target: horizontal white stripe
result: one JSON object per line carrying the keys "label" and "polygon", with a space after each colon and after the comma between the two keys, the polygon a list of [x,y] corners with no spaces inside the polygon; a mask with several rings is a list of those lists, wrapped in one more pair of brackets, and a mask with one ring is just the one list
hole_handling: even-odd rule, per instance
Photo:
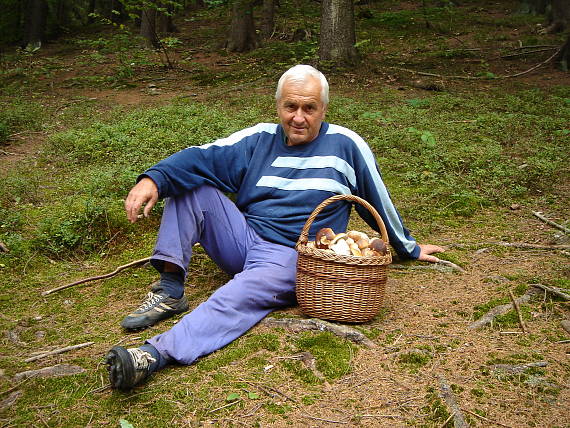
{"label": "horizontal white stripe", "polygon": [[389,225],[394,231],[398,238],[404,245],[407,250],[411,253],[416,247],[416,242],[406,238],[401,221],[398,216],[396,209],[391,201],[389,194],[377,170],[374,155],[364,140],[352,130],[337,125],[329,124],[327,134],[341,134],[346,136],[352,140],[356,145],[364,159],[380,197],[383,209],[386,213]]}
{"label": "horizontal white stripe", "polygon": [[336,156],[314,156],[312,157],[277,157],[271,166],[278,167],[301,169],[320,168],[332,168],[343,174],[348,180],[352,186],[356,186],[356,178],[354,170],[346,161]]}
{"label": "horizontal white stripe", "polygon": [[240,141],[249,136],[263,132],[271,134],[275,134],[277,131],[277,124],[265,123],[261,123],[251,127],[250,127],[234,133],[227,137],[222,139],[219,139],[211,143],[205,144],[197,147],[201,149],[207,149],[213,146],[227,146],[232,145]]}
{"label": "horizontal white stripe", "polygon": [[350,195],[351,193],[349,188],[332,179],[314,178],[290,179],[274,176],[262,176],[255,186],[275,188],[288,191],[315,190],[329,191],[337,194]]}

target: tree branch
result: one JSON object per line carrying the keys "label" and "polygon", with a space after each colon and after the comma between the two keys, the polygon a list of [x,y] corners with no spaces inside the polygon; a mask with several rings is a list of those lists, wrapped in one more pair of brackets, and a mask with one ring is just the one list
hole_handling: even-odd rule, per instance
{"label": "tree branch", "polygon": [[151,259],[148,257],[143,259],[137,260],[124,265],[118,267],[112,272],[107,274],[91,277],[73,282],[53,289],[47,290],[41,293],[42,297],[62,290],[67,288],[87,282],[108,278],[113,276],[125,269],[131,267],[146,263]]}

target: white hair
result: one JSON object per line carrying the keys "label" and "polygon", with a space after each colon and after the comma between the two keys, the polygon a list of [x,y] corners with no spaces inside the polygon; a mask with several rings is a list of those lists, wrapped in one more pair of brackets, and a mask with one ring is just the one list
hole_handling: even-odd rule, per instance
{"label": "white hair", "polygon": [[285,82],[291,80],[295,82],[302,82],[306,81],[307,77],[310,76],[318,80],[321,86],[321,101],[326,105],[328,105],[329,97],[329,87],[327,79],[322,73],[312,66],[300,64],[292,67],[285,72],[279,79],[275,96],[276,100],[279,101],[282,95],[282,89]]}

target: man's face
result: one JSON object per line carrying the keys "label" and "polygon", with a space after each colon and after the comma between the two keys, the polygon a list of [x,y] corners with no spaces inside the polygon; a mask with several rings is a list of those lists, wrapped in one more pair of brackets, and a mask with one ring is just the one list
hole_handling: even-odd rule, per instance
{"label": "man's face", "polygon": [[321,89],[320,83],[316,78],[310,77],[303,82],[297,82],[289,80],[285,81],[282,90],[281,97],[277,102],[277,112],[287,138],[287,145],[298,145],[310,142],[318,136],[320,130],[321,124],[324,119],[326,111],[326,105],[322,102],[320,93]]}

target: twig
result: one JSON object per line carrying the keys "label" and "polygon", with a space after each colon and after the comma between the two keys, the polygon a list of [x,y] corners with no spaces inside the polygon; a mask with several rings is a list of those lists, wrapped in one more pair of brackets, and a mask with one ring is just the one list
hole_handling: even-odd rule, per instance
{"label": "twig", "polygon": [[562,298],[566,300],[570,300],[570,295],[565,293],[559,289],[554,287],[544,286],[546,285],[535,283],[537,284],[529,284],[532,286],[538,288],[555,295]]}
{"label": "twig", "polygon": [[121,271],[127,268],[143,264],[149,261],[151,257],[148,257],[143,259],[137,260],[121,266],[117,267],[113,272],[106,274],[92,277],[84,279],[52,289],[42,292],[41,295],[44,296],[48,295],[67,288],[87,282],[111,277],[115,275]]}
{"label": "twig", "polygon": [[439,272],[446,273],[453,272],[454,270],[452,267],[437,263],[431,263],[427,265],[414,265],[394,264],[390,264],[386,266],[390,269],[399,270],[434,270]]}
{"label": "twig", "polygon": [[501,58],[508,58],[520,56],[537,53],[540,52],[549,51],[553,49],[556,49],[556,47],[552,47],[548,48],[543,48],[535,50],[531,50],[523,52],[521,52],[513,54],[503,55],[499,57]]}
{"label": "twig", "polygon": [[[468,326],[469,329],[478,329],[492,322],[495,317],[506,313],[513,309],[513,303],[507,303],[509,304],[500,305],[493,308],[480,318]],[[529,301],[531,296],[528,292],[516,299],[518,304],[525,303]]]}
{"label": "twig", "polygon": [[451,413],[450,415],[444,422],[440,427],[440,428],[444,428],[450,420],[454,417],[455,413]]}
{"label": "twig", "polygon": [[446,260],[439,259],[437,263],[438,264],[450,267],[451,268],[456,271],[463,273],[467,272],[462,268],[454,263],[450,261]]}
{"label": "twig", "polygon": [[10,251],[8,247],[2,242],[0,240],[0,252],[8,252]]}
{"label": "twig", "polygon": [[27,362],[30,362],[49,356],[58,354],[85,347],[92,345],[95,342],[86,342],[76,345],[74,345],[58,349],[41,354],[28,358],[23,361]]}
{"label": "twig", "polygon": [[[570,245],[549,245],[539,244],[517,243],[513,243],[498,241],[493,241],[486,243],[480,243],[468,244],[471,246],[499,246],[515,248],[524,249],[530,249],[553,250],[570,250]],[[451,244],[447,246],[450,248],[462,248],[466,246],[462,244]]]}
{"label": "twig", "polygon": [[217,411],[234,405],[242,401],[241,399],[238,399],[227,404],[214,409],[208,411],[207,414],[209,414]]}
{"label": "twig", "polygon": [[558,224],[551,220],[550,220],[543,216],[541,212],[538,212],[534,211],[531,213],[544,222],[562,231],[566,234],[570,234],[570,229],[564,226]]}
{"label": "twig", "polygon": [[343,421],[333,420],[315,417],[307,414],[301,414],[301,416],[311,419],[325,422],[341,424],[345,424],[349,423],[347,421]]}
{"label": "twig", "polygon": [[518,77],[531,72],[544,65],[556,57],[560,52],[562,48],[560,46],[555,53],[545,60],[538,64],[522,72],[517,73],[509,75],[495,76],[490,79],[489,77],[485,76],[469,76],[447,75],[436,74],[434,73],[421,72],[405,68],[397,67],[388,67],[394,69],[409,72],[415,74],[428,76],[449,79],[477,80],[494,80],[510,78]]}
{"label": "twig", "polygon": [[452,412],[454,420],[454,428],[468,428],[469,424],[465,420],[461,411],[461,409],[457,403],[453,394],[453,393],[444,376],[442,375],[438,376],[440,387],[440,395]]}
{"label": "twig", "polygon": [[523,333],[527,333],[524,322],[523,321],[521,312],[518,303],[515,298],[511,290],[508,290],[509,294],[509,296],[513,304],[513,305],[518,317],[519,324]]}
{"label": "twig", "polygon": [[507,428],[514,428],[514,427],[507,425],[501,423],[487,418],[476,413],[468,410],[466,409],[462,409],[463,411],[479,418],[488,422],[490,422],[496,425]]}

